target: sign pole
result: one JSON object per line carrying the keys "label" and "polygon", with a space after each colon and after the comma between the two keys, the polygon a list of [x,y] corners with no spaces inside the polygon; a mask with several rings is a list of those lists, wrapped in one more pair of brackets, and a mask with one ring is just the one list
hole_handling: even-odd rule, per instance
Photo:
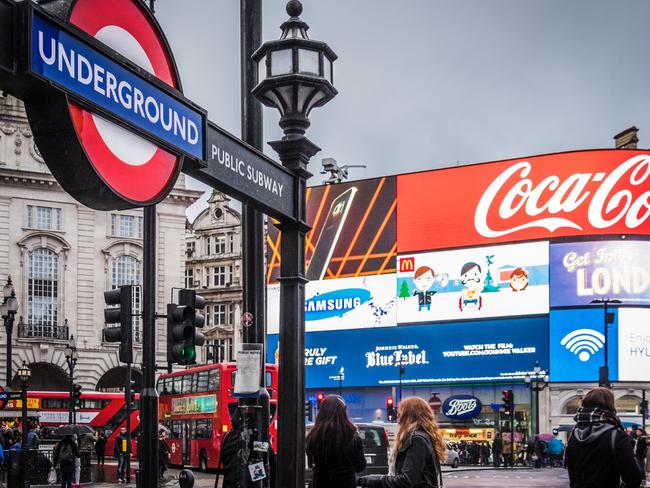
{"label": "sign pole", "polygon": [[138,487],[143,488],[155,487],[158,483],[158,443],[157,428],[158,406],[158,394],[155,388],[155,357],[156,353],[155,302],[155,295],[156,273],[155,267],[156,237],[156,209],[155,205],[144,207],[144,217],[143,240],[144,249],[143,256],[143,383],[140,399],[142,434],[140,442],[142,442],[142,465]]}
{"label": "sign pole", "polygon": [[[266,323],[264,251],[265,247],[264,216],[254,205],[244,202],[242,208],[243,284],[243,311],[253,315],[253,324],[243,328],[243,343],[260,343],[262,352],[262,365],[260,376],[260,394],[258,400],[240,399],[240,405],[250,404],[258,406],[250,416],[248,425],[253,426],[254,432],[251,441],[269,442],[269,397],[265,382],[266,377],[265,370],[266,357],[265,350]],[[240,0],[241,111],[241,128],[242,140],[261,152],[263,143],[262,106],[250,93],[257,84],[258,80],[256,63],[252,59],[253,52],[261,45],[262,29],[262,0]],[[247,451],[263,462],[267,476],[261,480],[251,483],[247,467],[243,476],[247,482],[242,486],[251,486],[267,488],[274,473],[270,472],[268,453],[254,451],[250,444]]]}
{"label": "sign pole", "polygon": [[131,484],[131,456],[132,452],[131,431],[131,423],[132,403],[133,393],[131,387],[132,386],[131,381],[132,376],[131,371],[131,362],[126,363],[126,375],[125,392],[124,392],[126,403],[125,401],[126,411],[126,428],[129,441],[127,444],[126,469],[126,482]]}

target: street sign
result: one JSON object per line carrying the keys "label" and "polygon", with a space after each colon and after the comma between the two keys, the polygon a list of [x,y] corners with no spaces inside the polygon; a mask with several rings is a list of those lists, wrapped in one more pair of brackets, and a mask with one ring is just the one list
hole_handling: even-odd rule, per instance
{"label": "street sign", "polygon": [[185,167],[184,172],[205,183],[234,196],[244,202],[252,202],[271,216],[281,219],[295,219],[294,177],[291,172],[255,149],[213,123],[209,123],[207,131],[207,149],[206,160],[207,166],[191,168]]}
{"label": "street sign", "polygon": [[5,392],[3,388],[0,385],[0,409],[2,409],[6,406],[8,398],[8,392]]}

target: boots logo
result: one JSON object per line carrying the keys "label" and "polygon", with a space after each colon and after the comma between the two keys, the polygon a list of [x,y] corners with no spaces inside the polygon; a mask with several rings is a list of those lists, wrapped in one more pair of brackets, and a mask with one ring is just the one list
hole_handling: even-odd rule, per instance
{"label": "boots logo", "polygon": [[446,399],[442,406],[442,413],[447,417],[453,420],[458,420],[474,418],[480,414],[482,405],[479,399],[470,395],[456,395]]}

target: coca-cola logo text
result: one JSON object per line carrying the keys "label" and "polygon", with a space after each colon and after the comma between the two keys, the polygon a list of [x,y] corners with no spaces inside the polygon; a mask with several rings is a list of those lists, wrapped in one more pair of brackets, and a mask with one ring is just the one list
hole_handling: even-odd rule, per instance
{"label": "coca-cola logo text", "polygon": [[[634,187],[648,188],[650,184],[650,155],[642,154],[630,158],[609,172],[585,172],[575,173],[563,179],[555,175],[548,176],[536,183],[533,177],[531,163],[524,161],[513,164],[495,178],[482,195],[475,210],[474,225],[477,232],[487,238],[496,238],[532,228],[543,228],[552,233],[561,228],[567,228],[582,231],[587,222],[595,230],[609,228],[621,222],[629,231],[633,231],[646,222],[650,216],[650,190],[633,192]],[[576,213],[577,209],[586,209],[586,222],[582,222],[578,217],[585,213]],[[517,221],[516,225],[509,226],[508,221]],[[495,222],[502,222],[504,226],[497,226]]]}

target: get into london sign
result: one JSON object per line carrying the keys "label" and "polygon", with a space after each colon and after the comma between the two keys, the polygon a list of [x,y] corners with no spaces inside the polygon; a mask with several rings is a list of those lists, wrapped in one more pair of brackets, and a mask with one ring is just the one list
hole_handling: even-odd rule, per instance
{"label": "get into london sign", "polygon": [[136,0],[113,0],[109,2],[76,0],[60,3],[49,12],[31,5],[26,8],[28,34],[27,65],[29,74],[45,82],[34,86],[24,97],[28,116],[39,148],[52,172],[64,189],[82,203],[97,209],[128,208],[156,203],[166,196],[175,182],[185,158],[202,162],[205,152],[206,112],[182,97],[176,67],[162,31],[146,7]]}

